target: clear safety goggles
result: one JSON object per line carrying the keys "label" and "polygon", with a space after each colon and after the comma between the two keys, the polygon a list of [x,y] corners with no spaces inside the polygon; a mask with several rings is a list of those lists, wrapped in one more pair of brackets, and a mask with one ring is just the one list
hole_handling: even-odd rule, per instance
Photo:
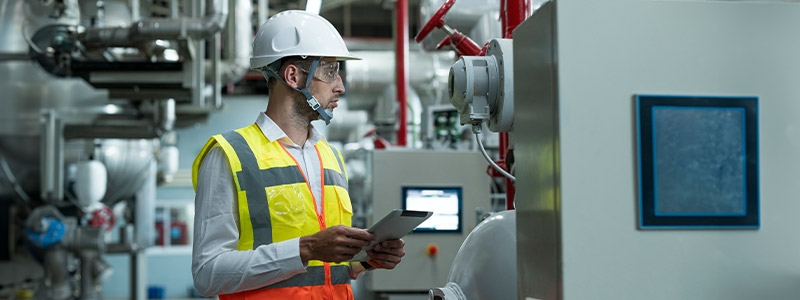
{"label": "clear safety goggles", "polygon": [[[313,77],[327,83],[334,83],[339,75],[340,65],[338,61],[331,62],[322,60],[320,60],[318,64],[317,68]],[[297,65],[302,71],[308,74],[310,72],[306,68],[306,66],[301,65]]]}

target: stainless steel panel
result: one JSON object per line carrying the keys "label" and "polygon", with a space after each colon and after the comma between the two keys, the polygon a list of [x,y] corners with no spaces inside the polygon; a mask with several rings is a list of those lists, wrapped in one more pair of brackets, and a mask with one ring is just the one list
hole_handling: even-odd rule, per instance
{"label": "stainless steel panel", "polygon": [[530,297],[537,299],[562,299],[561,207],[559,149],[559,105],[557,71],[556,9],[555,3],[551,1],[543,4],[534,14],[514,31],[514,93],[515,97],[514,128],[514,154],[516,161],[516,190],[518,283],[519,299]]}

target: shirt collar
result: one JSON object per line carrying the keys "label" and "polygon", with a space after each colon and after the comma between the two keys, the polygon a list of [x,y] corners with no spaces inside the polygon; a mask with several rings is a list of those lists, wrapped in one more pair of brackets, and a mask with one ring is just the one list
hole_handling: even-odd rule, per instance
{"label": "shirt collar", "polygon": [[[279,141],[286,145],[295,145],[281,128],[268,116],[263,111],[260,112],[256,121],[257,126],[261,129],[262,134],[270,141]],[[306,143],[311,145],[315,144],[324,138],[312,125],[311,125],[309,138],[307,139]]]}

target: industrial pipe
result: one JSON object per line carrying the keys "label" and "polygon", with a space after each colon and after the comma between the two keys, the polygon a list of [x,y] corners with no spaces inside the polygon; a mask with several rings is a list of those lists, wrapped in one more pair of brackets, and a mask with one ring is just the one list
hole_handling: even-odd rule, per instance
{"label": "industrial pipe", "polygon": [[[531,15],[531,4],[530,0],[501,0],[501,19],[503,38],[513,39],[513,30],[526,19]],[[506,162],[506,155],[509,149],[509,137],[507,132],[501,132],[499,135],[499,157],[501,162]],[[506,209],[510,210],[514,208],[515,189],[513,183],[510,179],[506,178]],[[506,168],[510,170],[510,166],[506,163]]]}
{"label": "industrial pipe", "polygon": [[57,245],[46,250],[45,249],[43,266],[47,272],[46,276],[50,286],[49,285],[48,297],[53,300],[70,299],[72,295],[72,288],[69,280],[70,276],[68,267],[69,263],[69,253],[62,245]]}
{"label": "industrial pipe", "polygon": [[175,19],[171,18],[154,18],[135,22],[127,26],[117,27],[87,28],[84,32],[79,34],[79,40],[87,47],[133,47],[144,41],[160,39],[178,39],[185,38],[206,39],[217,33],[224,28],[228,13],[228,0],[206,0],[207,13],[203,18],[192,18],[184,17]]}
{"label": "industrial pipe", "polygon": [[501,11],[501,25],[503,29],[503,33],[502,37],[510,39],[513,38],[513,30],[531,15],[531,4],[530,0],[502,0],[500,9]]}
{"label": "industrial pipe", "polygon": [[399,126],[397,134],[397,145],[402,146],[406,146],[407,142],[407,113],[406,92],[408,87],[407,70],[407,58],[409,54],[408,39],[409,35],[408,26],[408,9],[407,0],[396,0],[396,32],[395,37],[396,41],[396,89],[398,102],[399,116]]}
{"label": "industrial pipe", "polygon": [[[253,37],[251,16],[253,15],[253,10],[251,0],[231,0],[228,8],[229,14],[227,19],[229,23],[226,28],[226,33],[223,37],[223,48],[226,49],[226,54],[219,63],[220,82],[223,84],[235,83],[242,79],[249,69],[249,61],[252,51],[252,46],[251,44]],[[212,82],[214,74],[210,71],[212,68],[212,62],[206,60],[206,82]]]}

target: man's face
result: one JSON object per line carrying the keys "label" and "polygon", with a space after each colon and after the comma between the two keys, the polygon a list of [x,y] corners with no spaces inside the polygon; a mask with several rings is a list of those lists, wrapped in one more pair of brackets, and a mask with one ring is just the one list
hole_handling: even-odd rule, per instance
{"label": "man's face", "polygon": [[[339,96],[345,92],[345,90],[342,79],[338,72],[339,70],[339,63],[333,58],[321,58],[318,66],[308,88],[311,93],[319,102],[322,107],[333,110],[338,106]],[[297,112],[304,116],[308,117],[311,122],[319,118],[319,114],[309,106],[304,96],[300,93],[298,101],[295,101],[295,108]],[[300,66],[301,70],[308,75],[308,71],[304,66]]]}

